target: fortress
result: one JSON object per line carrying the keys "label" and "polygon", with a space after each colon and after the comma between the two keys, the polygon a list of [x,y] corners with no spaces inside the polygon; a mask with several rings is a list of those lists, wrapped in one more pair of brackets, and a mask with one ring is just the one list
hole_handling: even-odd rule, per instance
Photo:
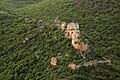
{"label": "fortress", "polygon": [[[88,47],[88,44],[83,43],[85,42],[81,42],[79,41],[80,35],[79,24],[77,23],[73,23],[73,22],[66,24],[66,22],[62,22],[60,25],[60,29],[64,30],[65,32],[65,37],[69,40],[71,40],[71,43],[74,48],[79,50],[81,54],[81,56],[85,59],[86,59],[83,54],[83,52],[87,51]],[[101,60],[101,61],[96,60],[92,60],[88,62],[84,62],[83,64],[77,64],[71,63],[68,65],[68,69],[69,68],[74,70],[77,69],[82,66],[88,66],[86,67],[91,66],[93,66],[91,65],[95,66],[100,63],[109,63],[110,65],[111,61],[110,59],[108,60],[105,58],[104,57],[105,61]],[[57,57],[52,57],[51,60],[51,62],[50,62],[52,66],[56,66],[57,64]]]}
{"label": "fortress", "polygon": [[79,28],[79,24],[77,23],[73,23],[73,22],[66,24],[66,22],[62,22],[61,25],[61,29],[65,30],[65,36],[67,39],[71,39],[72,41],[72,43],[71,41],[72,45],[75,49],[79,49],[81,53],[82,52],[83,52],[87,50],[87,44],[84,44],[84,42],[79,42],[80,32]]}

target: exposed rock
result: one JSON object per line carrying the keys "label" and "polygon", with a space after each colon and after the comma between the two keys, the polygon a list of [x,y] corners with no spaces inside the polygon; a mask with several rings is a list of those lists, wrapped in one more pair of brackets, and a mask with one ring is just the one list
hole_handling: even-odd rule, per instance
{"label": "exposed rock", "polygon": [[60,27],[61,25],[61,20],[60,22],[59,17],[56,17],[54,21],[54,25],[57,27]]}
{"label": "exposed rock", "polygon": [[104,63],[109,63],[110,65],[111,61],[110,59],[105,61],[100,60],[102,61],[94,60],[87,62],[84,63],[83,66],[88,66],[86,67],[91,66],[96,66],[97,64]]}
{"label": "exposed rock", "polygon": [[23,41],[23,43],[25,43],[30,39],[26,37],[25,38]]}
{"label": "exposed rock", "polygon": [[108,60],[104,61],[98,61],[98,63],[109,63],[110,65],[111,61],[109,58]]}
{"label": "exposed rock", "polygon": [[69,57],[71,55],[67,53],[66,52],[65,57]]}
{"label": "exposed rock", "polygon": [[59,60],[60,60],[64,57],[60,56],[55,57]]}
{"label": "exposed rock", "polygon": [[26,37],[25,36],[25,40],[28,41],[30,39]]}
{"label": "exposed rock", "polygon": [[59,61],[60,60],[64,57],[60,54],[62,53],[58,53],[56,57]]}
{"label": "exposed rock", "polygon": [[76,0],[74,6],[74,7],[76,10],[80,8],[81,3],[80,0]]}
{"label": "exposed rock", "polygon": [[23,40],[23,44],[27,41]]}
{"label": "exposed rock", "polygon": [[38,27],[40,28],[44,28],[45,24],[45,21],[41,20],[40,19],[37,23]]}
{"label": "exposed rock", "polygon": [[25,18],[25,21],[31,20],[29,18]]}
{"label": "exposed rock", "polygon": [[39,55],[36,55],[36,58],[39,59],[40,58]]}

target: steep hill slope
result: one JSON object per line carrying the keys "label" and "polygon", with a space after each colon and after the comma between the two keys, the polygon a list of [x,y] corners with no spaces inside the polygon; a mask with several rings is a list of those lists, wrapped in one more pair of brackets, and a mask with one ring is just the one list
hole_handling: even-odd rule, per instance
{"label": "steep hill slope", "polygon": [[[1,0],[0,5],[0,79],[3,80],[40,80],[100,80],[119,80],[120,78],[120,37],[119,39],[120,33],[120,26],[119,28],[120,22],[120,0],[39,0],[33,0],[22,2],[19,0]],[[94,59],[103,60],[103,56],[107,58],[112,60],[112,64],[102,64],[95,66],[81,67],[77,70],[71,70],[68,68],[68,64],[71,63],[82,64],[85,60],[81,56],[78,51],[73,48],[70,41],[67,40],[64,36],[64,31],[54,26],[53,21],[58,16],[61,21],[64,21],[68,23],[72,22],[76,22],[80,24],[81,37],[80,38],[84,41],[88,39],[89,51],[86,55],[87,61],[94,60]],[[58,61],[58,65],[54,67],[50,65],[50,58],[59,54],[62,56],[62,59]],[[38,23],[39,20],[42,20],[46,22],[43,28],[39,28]]]}

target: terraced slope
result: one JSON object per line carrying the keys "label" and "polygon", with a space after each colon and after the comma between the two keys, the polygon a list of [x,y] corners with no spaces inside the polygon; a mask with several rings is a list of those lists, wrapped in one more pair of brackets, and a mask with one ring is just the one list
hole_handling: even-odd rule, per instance
{"label": "terraced slope", "polygon": [[[27,0],[24,3],[19,0],[1,0],[0,5],[0,80],[57,80],[120,80],[120,37],[119,39],[120,33],[120,29],[119,25],[120,25],[120,0],[40,0],[42,1],[34,0],[30,0],[30,2]],[[95,66],[81,67],[77,70],[71,70],[68,68],[68,64],[71,63],[82,64],[85,60],[81,56],[78,51],[73,48],[70,41],[67,40],[64,36],[64,31],[54,26],[53,21],[58,16],[61,21],[70,22],[76,22],[80,24],[81,38],[80,36],[81,41],[85,41],[87,38],[89,47],[89,51],[86,55],[87,61],[93,60],[95,59],[99,60],[103,60],[103,56],[107,58],[112,60],[112,64],[102,64]],[[58,65],[54,67],[50,65],[50,61],[51,57],[59,55],[57,54],[61,54],[62,58],[61,60],[58,60]],[[44,28],[39,28],[37,23],[40,19],[46,22]]]}

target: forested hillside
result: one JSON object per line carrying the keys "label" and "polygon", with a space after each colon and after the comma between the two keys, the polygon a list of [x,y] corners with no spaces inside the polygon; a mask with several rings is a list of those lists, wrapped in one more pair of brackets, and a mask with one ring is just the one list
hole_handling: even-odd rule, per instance
{"label": "forested hillside", "polygon": [[[0,80],[120,80],[120,0],[0,0]],[[70,41],[64,37],[64,31],[59,28],[54,24],[55,18],[59,18],[62,23],[64,21],[68,23],[73,22],[80,24],[80,40],[85,41],[86,39],[88,44],[89,50],[85,54],[86,59],[82,58],[78,50],[74,49]],[[73,63],[77,64],[81,64],[87,61],[96,60],[104,60],[103,56],[104,57],[111,60],[111,64],[99,64],[95,66],[82,66],[78,69],[72,70],[68,68],[68,64]],[[59,59],[56,66],[52,66],[50,63],[51,58],[57,56],[58,54],[62,57]]]}

